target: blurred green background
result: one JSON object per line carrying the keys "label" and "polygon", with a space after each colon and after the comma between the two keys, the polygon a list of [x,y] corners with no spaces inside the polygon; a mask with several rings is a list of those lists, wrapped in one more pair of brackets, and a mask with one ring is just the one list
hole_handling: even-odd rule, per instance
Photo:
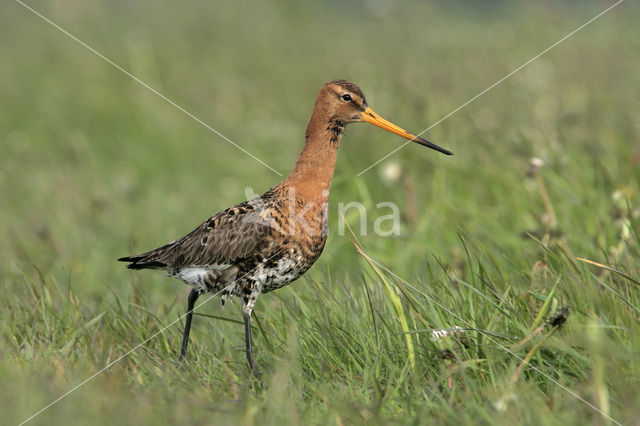
{"label": "blurred green background", "polygon": [[[549,354],[537,360],[554,378],[621,422],[638,414],[637,384],[640,376],[638,321],[638,194],[640,179],[640,44],[637,3],[625,2],[429,131],[425,136],[456,153],[451,158],[411,144],[360,176],[356,175],[403,142],[397,137],[365,124],[351,125],[342,141],[331,196],[331,234],[324,253],[314,268],[296,284],[260,299],[255,312],[261,324],[255,347],[268,384],[262,392],[252,389],[243,359],[239,306],[208,303],[199,312],[227,319],[197,317],[192,335],[192,363],[185,369],[174,363],[182,326],[175,326],[35,419],[30,424],[199,423],[428,423],[608,421],[541,375],[521,379],[509,398],[500,393],[519,362],[496,347],[464,357],[475,370],[452,391],[438,381],[446,378],[428,355],[437,351],[425,334],[416,371],[406,366],[405,345],[381,282],[338,228],[337,203],[359,201],[367,207],[369,234],[358,238],[369,255],[480,327],[503,334],[507,348],[524,337],[556,283],[555,303],[579,308]],[[0,407],[7,425],[18,423],[184,313],[188,289],[181,283],[149,272],[133,273],[114,261],[118,257],[150,249],[181,236],[215,212],[244,200],[246,186],[261,194],[282,178],[17,3],[8,0],[0,5],[0,278],[1,282]],[[613,2],[399,2],[377,1],[164,2],[31,1],[27,4],[284,175],[294,164],[318,89],[326,82],[340,77],[359,84],[375,112],[412,131],[420,132],[609,6]],[[400,292],[413,332],[463,323]],[[331,367],[315,359],[314,333],[325,330],[327,342],[340,338],[330,333],[343,326],[361,346],[353,350],[327,349]],[[388,347],[399,352],[385,361],[350,363],[355,352],[375,357],[380,345],[368,309],[391,321]],[[375,205],[386,200],[399,204],[402,212],[401,236],[380,238],[373,233],[373,220],[389,212]],[[591,258],[627,274],[630,280],[584,264],[575,257]],[[449,293],[453,276],[470,284],[461,294]],[[538,175],[528,174],[533,156],[545,161]],[[360,218],[351,210],[346,221],[357,230]],[[493,306],[513,301],[508,314]]]}

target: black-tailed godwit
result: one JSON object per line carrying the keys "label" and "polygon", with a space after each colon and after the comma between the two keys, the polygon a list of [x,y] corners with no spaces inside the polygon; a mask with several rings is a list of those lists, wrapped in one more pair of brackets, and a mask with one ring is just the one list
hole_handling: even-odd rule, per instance
{"label": "black-tailed godwit", "polygon": [[206,293],[219,293],[223,301],[231,295],[238,296],[242,301],[245,329],[246,357],[253,374],[258,375],[252,351],[250,321],[252,310],[258,296],[291,283],[305,273],[319,257],[327,240],[329,190],[334,173],[338,146],[347,124],[364,121],[448,155],[452,153],[385,120],[370,109],[362,92],[355,84],[342,80],[336,80],[324,85],[318,94],[313,112],[305,133],[306,143],[290,175],[261,196],[226,209],[211,217],[186,236],[149,252],[117,259],[128,263],[128,269],[154,269],[164,271],[170,276],[180,279],[193,287],[188,298],[188,304],[180,358],[185,357],[195,302],[200,295]]}

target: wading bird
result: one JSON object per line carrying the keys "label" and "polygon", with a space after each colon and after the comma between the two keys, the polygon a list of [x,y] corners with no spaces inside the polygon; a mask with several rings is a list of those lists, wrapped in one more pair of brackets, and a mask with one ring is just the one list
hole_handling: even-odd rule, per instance
{"label": "wading bird", "polygon": [[241,298],[245,329],[246,358],[253,374],[258,376],[252,350],[250,321],[252,310],[258,296],[286,285],[303,275],[319,257],[326,242],[328,226],[328,195],[335,168],[338,146],[347,124],[355,122],[367,122],[422,145],[448,155],[452,153],[385,120],[369,108],[362,92],[355,84],[342,80],[326,83],[319,92],[305,135],[306,143],[290,175],[261,196],[226,209],[211,217],[186,236],[149,252],[117,259],[128,263],[128,269],[153,269],[163,271],[193,287],[189,295],[180,359],[186,355],[194,305],[199,296],[205,293],[220,294],[223,302],[232,294]]}

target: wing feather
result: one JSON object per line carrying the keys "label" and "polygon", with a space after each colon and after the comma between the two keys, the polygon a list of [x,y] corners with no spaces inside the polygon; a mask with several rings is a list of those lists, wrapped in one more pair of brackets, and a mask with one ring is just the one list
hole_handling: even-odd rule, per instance
{"label": "wing feather", "polygon": [[254,252],[257,248],[273,230],[264,214],[268,207],[264,200],[260,197],[237,205],[222,211],[205,221],[185,237],[143,254],[125,257],[118,259],[130,263],[127,267],[131,269],[167,269],[194,266],[218,269],[233,264],[239,260],[247,257]]}

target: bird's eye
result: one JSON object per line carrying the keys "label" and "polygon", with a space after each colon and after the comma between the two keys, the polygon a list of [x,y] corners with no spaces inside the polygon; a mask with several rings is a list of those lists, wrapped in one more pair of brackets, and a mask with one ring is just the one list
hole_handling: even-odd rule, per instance
{"label": "bird's eye", "polygon": [[345,94],[341,97],[344,101],[348,102],[352,100],[352,96],[351,98],[350,94]]}

